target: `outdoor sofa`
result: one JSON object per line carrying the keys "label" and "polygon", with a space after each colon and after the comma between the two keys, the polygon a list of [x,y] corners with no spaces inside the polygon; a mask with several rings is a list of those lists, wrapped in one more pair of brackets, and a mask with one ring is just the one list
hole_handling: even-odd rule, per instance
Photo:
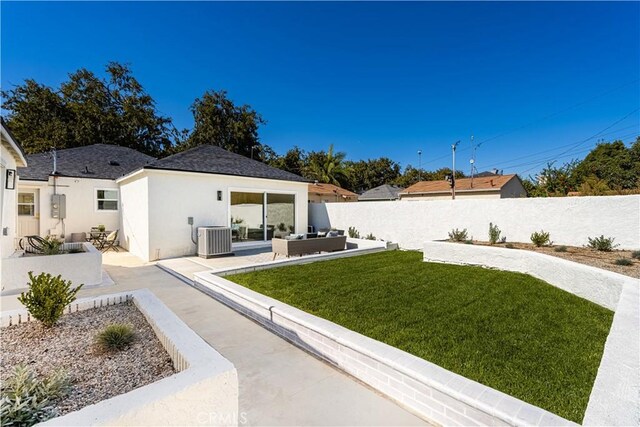
{"label": "outdoor sofa", "polygon": [[274,238],[272,241],[272,250],[275,259],[278,254],[287,256],[288,257],[292,255],[301,255],[314,253],[340,251],[345,249],[347,236],[337,236],[335,237],[307,238],[308,239],[288,239]]}

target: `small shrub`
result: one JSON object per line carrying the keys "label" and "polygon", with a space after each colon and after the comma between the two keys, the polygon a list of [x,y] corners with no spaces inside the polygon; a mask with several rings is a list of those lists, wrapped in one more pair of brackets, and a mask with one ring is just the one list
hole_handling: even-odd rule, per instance
{"label": "small shrub", "polygon": [[617,265],[622,266],[629,266],[633,265],[633,261],[627,258],[617,258],[614,263]]}
{"label": "small shrub", "polygon": [[600,237],[588,238],[588,242],[589,242],[587,246],[592,249],[599,251],[609,252],[619,245],[614,245],[613,243],[615,239],[612,237],[606,237],[602,234]]}
{"label": "small shrub", "polygon": [[460,230],[456,228],[457,229],[452,229],[452,231],[448,233],[449,239],[449,240],[457,242],[462,242],[468,240],[468,236],[467,229]]}
{"label": "small shrub", "polygon": [[32,370],[24,365],[18,365],[4,383],[2,387],[0,409],[0,418],[4,426],[31,426],[57,416],[57,412],[53,406],[53,401],[67,394],[70,383],[67,374],[62,370],[55,371],[49,376],[43,379],[37,378]]}
{"label": "small shrub", "polygon": [[42,240],[42,246],[41,250],[43,255],[56,255],[62,253],[62,242],[56,238],[52,236],[48,236]]}
{"label": "small shrub", "polygon": [[537,247],[547,246],[553,244],[550,240],[550,233],[549,233],[542,230],[539,232],[535,232],[531,234],[530,238],[533,244]]}
{"label": "small shrub", "polygon": [[102,331],[96,335],[96,344],[101,351],[109,352],[120,351],[129,347],[135,339],[135,334],[131,325],[115,323],[109,325]]}
{"label": "small shrub", "polygon": [[501,231],[498,227],[497,225],[492,225],[494,224],[490,223],[489,228],[489,242],[491,245],[495,244],[499,242],[504,242],[506,241],[506,237],[501,238]]}
{"label": "small shrub", "polygon": [[375,236],[371,233],[370,233],[364,238],[367,240],[377,240]]}
{"label": "small shrub", "polygon": [[60,275],[54,277],[48,273],[42,273],[36,276],[29,272],[29,290],[20,294],[18,301],[22,303],[33,317],[41,322],[47,327],[52,327],[62,315],[65,307],[72,303],[76,298],[78,291],[82,288],[82,284],[76,288],[72,288],[72,282],[63,280]]}
{"label": "small shrub", "polygon": [[631,255],[632,257],[632,258],[636,259],[640,259],[640,250],[635,250],[637,251],[633,251]]}
{"label": "small shrub", "polygon": [[348,230],[348,236],[351,238],[360,238],[360,235],[358,231],[355,227],[349,227]]}
{"label": "small shrub", "polygon": [[504,246],[507,248],[512,249],[516,247],[513,244],[509,243],[508,243]]}
{"label": "small shrub", "polygon": [[472,239],[467,239],[469,240],[465,240],[464,243],[467,244],[473,245],[474,244]]}
{"label": "small shrub", "polygon": [[567,252],[568,250],[567,246],[562,245],[554,248],[554,251],[557,252]]}

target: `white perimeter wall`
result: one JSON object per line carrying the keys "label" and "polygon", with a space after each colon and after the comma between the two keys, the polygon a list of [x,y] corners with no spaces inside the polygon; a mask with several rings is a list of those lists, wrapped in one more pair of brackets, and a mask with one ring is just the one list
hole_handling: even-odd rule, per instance
{"label": "white perimeter wall", "polygon": [[[296,232],[303,233],[307,230],[308,217],[307,202],[307,183],[294,182],[232,176],[182,172],[150,170],[145,170],[139,174],[120,182],[123,202],[123,237],[125,242],[129,242],[129,251],[146,261],[195,254],[196,246],[191,239],[191,227],[187,221],[188,216],[194,218],[194,230],[200,226],[226,226],[230,225],[229,196],[231,191],[266,192],[294,194],[296,198]],[[144,187],[137,187],[134,191],[129,188],[142,178],[146,178],[148,199],[143,196]],[[141,236],[148,231],[148,243],[139,238],[140,248],[131,244],[134,236]],[[143,220],[145,206],[148,206],[148,225]],[[131,221],[131,211],[138,211],[135,222]],[[222,191],[222,201],[217,201],[217,191]]]}
{"label": "white perimeter wall", "polygon": [[588,237],[604,235],[614,237],[620,249],[640,249],[640,195],[622,196],[543,198],[525,198],[486,200],[463,200],[395,202],[391,201],[357,203],[309,204],[309,223],[319,228],[334,227],[347,230],[351,226],[356,227],[362,236],[372,232],[377,238],[398,242],[402,248],[420,249],[425,241],[447,239],[449,231],[454,228],[467,229],[470,237],[479,240],[488,240],[488,228],[490,222],[496,223],[510,242],[530,242],[530,233],[543,229],[550,233],[554,243],[577,246],[586,245]]}
{"label": "white perimeter wall", "polygon": [[51,217],[51,197],[54,193],[54,179],[50,177],[49,182],[27,181],[20,181],[19,190],[39,190],[39,205],[37,209],[39,216],[39,232],[42,237],[51,234],[60,236],[64,230],[65,240],[69,240],[72,233],[89,232],[92,227],[103,224],[107,230],[115,230],[120,228],[120,211],[97,211],[96,206],[96,189],[117,189],[118,185],[115,181],[106,179],[56,177],[57,194],[64,194],[66,198],[66,216],[63,229],[63,222]]}

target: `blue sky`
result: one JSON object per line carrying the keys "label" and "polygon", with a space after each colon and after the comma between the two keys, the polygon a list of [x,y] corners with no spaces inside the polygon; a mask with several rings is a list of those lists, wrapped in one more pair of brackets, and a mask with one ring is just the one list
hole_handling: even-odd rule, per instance
{"label": "blue sky", "polygon": [[[422,166],[431,169],[450,164],[450,143],[461,139],[457,167],[469,171],[470,135],[483,144],[476,150],[479,170],[496,167],[529,175],[554,156],[563,161],[582,157],[598,138],[576,145],[640,107],[640,3],[544,2],[516,3],[214,3],[127,2],[45,3],[2,1],[1,84],[4,90],[29,78],[51,85],[57,85],[80,66],[99,72],[109,60],[129,63],[163,114],[171,116],[179,129],[193,126],[189,105],[207,89],[226,89],[236,102],[250,104],[269,122],[260,131],[261,140],[281,153],[295,144],[307,150],[326,149],[330,143],[353,159],[387,156],[403,165],[418,164],[417,150],[422,150]],[[640,132],[640,116],[637,111],[604,132],[602,138],[622,137],[627,142]]]}

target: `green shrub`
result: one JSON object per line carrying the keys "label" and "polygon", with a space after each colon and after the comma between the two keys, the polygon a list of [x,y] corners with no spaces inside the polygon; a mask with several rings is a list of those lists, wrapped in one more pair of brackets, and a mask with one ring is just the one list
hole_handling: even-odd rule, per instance
{"label": "green shrub", "polygon": [[449,239],[449,240],[457,242],[463,242],[467,240],[468,240],[468,236],[467,229],[460,230],[456,228],[457,229],[452,229],[452,231],[448,233]]}
{"label": "green shrub", "polygon": [[135,339],[135,334],[131,325],[115,323],[109,325],[102,331],[96,335],[96,343],[99,349],[106,352],[120,351],[129,347]]}
{"label": "green shrub", "polygon": [[549,233],[542,230],[539,232],[535,232],[531,234],[530,238],[533,244],[537,247],[547,246],[553,244],[550,240],[550,233]]}
{"label": "green shrub", "polygon": [[614,263],[617,265],[622,266],[629,266],[633,265],[633,261],[627,258],[617,258]]}
{"label": "green shrub", "polygon": [[614,245],[613,243],[615,239],[612,237],[604,237],[604,235],[599,236],[601,237],[588,238],[588,244],[587,246],[598,251],[609,252],[619,245]]}
{"label": "green shrub", "polygon": [[48,236],[42,240],[42,254],[47,255],[56,255],[62,253],[62,242],[56,238],[52,236]]}
{"label": "green shrub", "polygon": [[505,245],[505,247],[511,249],[515,248],[515,246],[513,244],[509,243]]}
{"label": "green shrub", "polygon": [[632,257],[632,258],[636,259],[640,259],[640,250],[635,250],[637,251],[633,251],[631,255]]}
{"label": "green shrub", "polygon": [[495,244],[499,242],[503,242],[502,243],[506,241],[506,237],[501,237],[501,231],[498,227],[497,225],[492,225],[494,224],[490,223],[489,228],[489,242],[491,245]]}
{"label": "green shrub", "polygon": [[367,240],[377,240],[377,238],[371,233],[370,233],[364,238]]}
{"label": "green shrub", "polygon": [[348,236],[351,238],[360,238],[360,235],[358,231],[355,227],[349,227],[348,230]]}
{"label": "green shrub", "polygon": [[52,327],[62,315],[65,307],[72,303],[76,298],[78,291],[82,288],[82,284],[75,288],[71,288],[72,282],[63,280],[60,275],[54,277],[48,273],[42,273],[35,277],[31,271],[29,275],[30,282],[28,291],[20,294],[18,301],[22,303],[33,317],[41,322],[47,327]]}
{"label": "green shrub", "polygon": [[57,412],[53,406],[53,401],[67,394],[70,383],[67,374],[62,370],[55,371],[49,376],[43,379],[37,378],[31,369],[23,365],[17,365],[12,374],[4,383],[2,387],[0,409],[0,417],[3,426],[31,426],[48,419],[57,416]]}
{"label": "green shrub", "polygon": [[568,250],[567,246],[562,245],[554,248],[554,251],[557,252],[567,252]]}
{"label": "green shrub", "polygon": [[474,244],[472,239],[467,239],[469,240],[465,240],[464,243],[467,244],[473,245]]}

